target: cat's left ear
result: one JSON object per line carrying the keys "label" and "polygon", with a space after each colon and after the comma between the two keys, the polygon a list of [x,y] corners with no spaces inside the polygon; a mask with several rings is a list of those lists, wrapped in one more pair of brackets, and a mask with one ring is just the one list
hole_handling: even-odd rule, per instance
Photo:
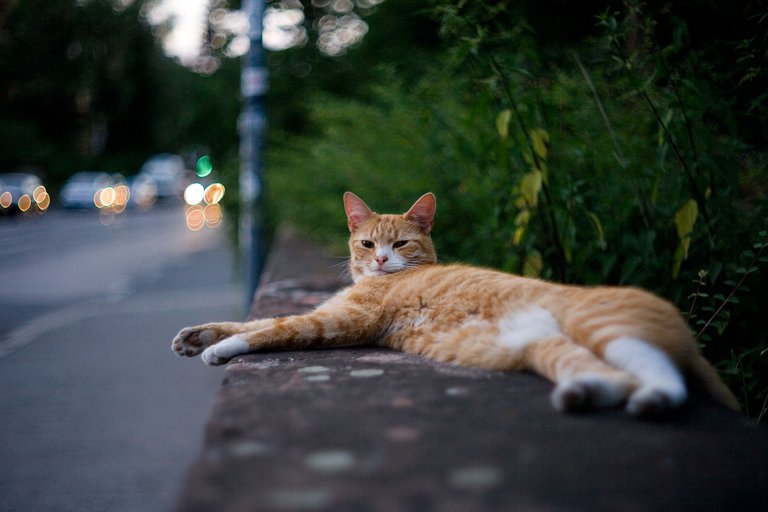
{"label": "cat's left ear", "polygon": [[348,225],[350,232],[354,231],[358,226],[375,214],[358,196],[351,192],[345,192],[343,199],[346,213],[348,221]]}
{"label": "cat's left ear", "polygon": [[433,225],[436,207],[436,200],[434,194],[430,192],[420,197],[404,215],[404,219],[417,223],[424,234],[428,234],[431,230]]}

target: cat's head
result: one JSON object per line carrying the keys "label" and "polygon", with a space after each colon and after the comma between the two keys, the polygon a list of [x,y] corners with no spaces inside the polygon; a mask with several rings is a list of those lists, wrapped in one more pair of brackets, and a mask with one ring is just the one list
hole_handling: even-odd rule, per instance
{"label": "cat's head", "polygon": [[344,195],[344,204],[351,236],[349,240],[350,254],[350,271],[354,282],[363,277],[385,275],[421,265],[436,263],[436,255],[430,235],[435,213],[435,195],[428,193],[419,198],[407,212],[401,215],[374,213],[358,196],[348,191]]}

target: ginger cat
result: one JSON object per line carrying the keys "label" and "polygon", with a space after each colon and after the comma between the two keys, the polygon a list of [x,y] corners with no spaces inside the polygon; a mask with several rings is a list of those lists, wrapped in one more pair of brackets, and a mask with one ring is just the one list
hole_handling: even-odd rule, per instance
{"label": "ginger cat", "polygon": [[714,368],[699,354],[692,334],[674,306],[645,291],[623,287],[585,287],[556,284],[487,269],[461,265],[438,265],[430,236],[435,212],[435,196],[426,193],[403,215],[377,215],[356,195],[348,191],[343,198],[349,226],[350,268],[354,283],[308,314],[246,322],[211,323],[182,329],[173,341],[173,350],[183,356],[199,355],[208,364],[219,365],[240,354],[259,351],[371,345],[382,346],[443,361],[497,370],[520,370],[536,372],[556,384],[550,399],[556,409],[564,412],[622,406],[632,415],[649,415],[675,409],[687,400],[686,380],[731,408],[739,408],[735,397],[720,380]]}

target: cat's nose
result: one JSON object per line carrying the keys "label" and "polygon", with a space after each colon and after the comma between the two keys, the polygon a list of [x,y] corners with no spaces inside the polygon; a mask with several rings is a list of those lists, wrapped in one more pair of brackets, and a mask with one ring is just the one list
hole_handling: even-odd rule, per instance
{"label": "cat's nose", "polygon": [[384,255],[380,256],[375,257],[378,264],[380,268],[381,267],[385,264],[384,263],[388,261],[388,256]]}

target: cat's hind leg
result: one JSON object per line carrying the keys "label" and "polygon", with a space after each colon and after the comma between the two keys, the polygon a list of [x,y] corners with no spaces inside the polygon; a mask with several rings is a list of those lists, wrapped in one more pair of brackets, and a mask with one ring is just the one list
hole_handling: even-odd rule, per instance
{"label": "cat's hind leg", "polygon": [[639,381],[640,385],[630,396],[626,407],[628,412],[635,415],[653,415],[677,408],[687,400],[687,392],[684,377],[670,357],[660,349],[649,343],[639,339],[628,337],[619,337],[608,343],[605,348],[603,356],[607,362],[614,366],[630,373]]}
{"label": "cat's hind leg", "polygon": [[629,373],[613,367],[600,359],[596,354],[576,343],[562,332],[555,318],[547,309],[537,307],[511,314],[499,322],[498,343],[512,352],[520,355],[522,368],[538,373],[556,384],[551,396],[552,405],[558,410],[566,412],[613,407],[623,404],[638,383]]}
{"label": "cat's hind leg", "polygon": [[551,396],[552,405],[559,411],[570,412],[614,407],[619,406],[625,402],[637,385],[635,379],[628,373],[615,368],[602,361],[593,353],[563,335],[540,340],[530,344],[526,350],[526,363],[529,368],[548,378],[556,384]]}

